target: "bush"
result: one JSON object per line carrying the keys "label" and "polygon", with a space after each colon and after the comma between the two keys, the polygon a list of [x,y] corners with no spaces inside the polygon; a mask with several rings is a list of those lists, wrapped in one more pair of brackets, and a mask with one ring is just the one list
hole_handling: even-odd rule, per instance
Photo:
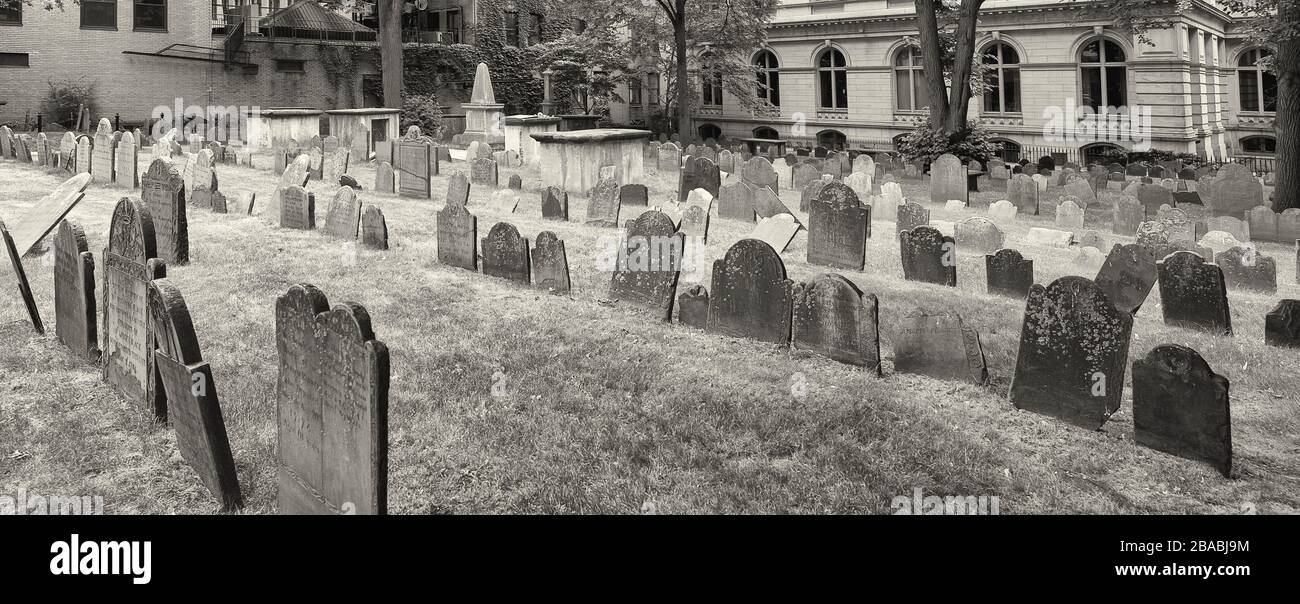
{"label": "bush", "polygon": [[46,96],[41,105],[41,112],[49,122],[56,123],[68,129],[75,129],[79,107],[88,109],[93,121],[98,113],[98,106],[95,82],[87,83],[83,79],[74,81],[48,82],[48,90]]}
{"label": "bush", "polygon": [[927,115],[921,118],[914,129],[899,140],[898,146],[901,154],[909,160],[919,160],[929,162],[946,153],[954,155],[964,161],[974,160],[985,163],[1000,152],[1002,144],[992,141],[993,134],[987,130],[976,120],[969,121],[967,130],[953,137],[949,137],[941,131],[931,127]]}
{"label": "bush", "polygon": [[403,132],[412,125],[419,127],[424,135],[437,140],[441,139],[444,133],[443,116],[442,110],[433,94],[403,94],[403,103],[401,113],[401,131]]}

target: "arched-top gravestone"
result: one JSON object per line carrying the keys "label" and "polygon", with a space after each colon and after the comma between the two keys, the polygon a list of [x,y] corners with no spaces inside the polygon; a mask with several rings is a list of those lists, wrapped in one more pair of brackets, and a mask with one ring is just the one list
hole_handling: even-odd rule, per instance
{"label": "arched-top gravestone", "polygon": [[956,246],[953,237],[946,236],[934,227],[922,225],[909,230],[899,232],[901,261],[905,279],[956,287]]}
{"label": "arched-top gravestone", "polygon": [[865,367],[877,375],[881,374],[879,341],[878,300],[874,294],[865,294],[853,283],[842,276],[833,274],[820,274],[810,282],[797,284],[792,291],[792,347],[809,350],[844,363]]}
{"label": "arched-top gravestone", "polygon": [[857,194],[846,184],[839,182],[829,182],[820,188],[817,198],[810,201],[809,215],[807,260],[811,264],[862,271],[864,267],[866,239],[870,237],[871,214],[870,207],[863,207]]}
{"label": "arched-top gravestone", "polygon": [[721,184],[721,171],[715,162],[706,157],[691,157],[685,161],[679,176],[679,190],[678,201],[685,201],[688,197],[690,192],[698,188],[706,190],[714,197],[718,197]]}
{"label": "arched-top gravestone", "polygon": [[389,353],[385,343],[376,340],[368,312],[360,305],[349,301],[330,308],[325,294],[313,286],[299,283],[276,300],[276,337],[279,367],[277,388],[278,450],[278,510],[280,514],[330,514],[383,515],[387,512]]}
{"label": "arched-top gravestone", "polygon": [[570,291],[571,286],[564,241],[558,238],[555,233],[548,231],[542,231],[536,237],[530,255],[532,263],[533,282],[538,287],[556,293],[566,293]]}
{"label": "arched-top gravestone", "polygon": [[462,204],[447,203],[437,214],[437,258],[440,263],[473,271],[478,271],[477,234],[477,218]]}
{"label": "arched-top gravestone", "polygon": [[203,359],[187,305],[179,289],[166,278],[152,281],[148,288],[148,307],[157,349],[153,351],[153,359],[157,368],[156,377],[161,383],[158,387],[166,398],[168,419],[175,431],[177,444],[182,457],[193,467],[209,490],[221,501],[223,510],[230,511],[242,506],[240,490],[211,368]]}
{"label": "arched-top gravestone", "polygon": [[118,202],[112,215],[108,247],[103,251],[104,279],[102,339],[103,349],[103,379],[118,394],[158,418],[166,418],[165,393],[158,391],[154,379],[154,331],[148,315],[147,292],[149,282],[166,276],[166,263],[159,258],[153,219],[143,203],[124,198]]}
{"label": "arched-top gravestone", "polygon": [[381,209],[373,204],[366,204],[360,220],[360,234],[361,244],[374,250],[389,250],[389,235],[385,217]]}
{"label": "arched-top gravestone", "polygon": [[1117,309],[1135,315],[1144,302],[1157,280],[1156,259],[1150,249],[1136,244],[1121,245],[1117,243],[1112,248],[1094,281]]}
{"label": "arched-top gravestone", "polygon": [[115,150],[112,125],[108,118],[100,118],[93,140],[93,146],[90,169],[94,183],[114,183],[114,156]]}
{"label": "arched-top gravestone", "polygon": [[943,204],[950,200],[958,200],[964,205],[968,205],[968,188],[967,169],[955,155],[945,153],[931,162],[930,171],[930,195],[932,203]]}
{"label": "arched-top gravestone", "polygon": [[988,293],[1008,296],[1016,298],[1025,298],[1034,282],[1033,260],[1024,258],[1018,250],[1005,248],[985,256],[986,276]]}
{"label": "arched-top gravestone", "polygon": [[323,229],[325,234],[332,237],[353,240],[357,239],[361,217],[362,202],[358,199],[354,190],[349,187],[342,186],[337,189],[328,209],[325,224]]}
{"label": "arched-top gravestone", "polygon": [[661,320],[670,321],[677,283],[685,253],[685,236],[677,230],[672,218],[656,210],[651,210],[630,221],[626,230],[626,240],[620,247],[610,286],[610,296],[650,310]]}
{"label": "arched-top gravestone", "polygon": [[95,285],[95,264],[93,254],[89,252],[84,230],[77,224],[65,219],[59,225],[54,244],[54,295],[55,299],[56,335],[58,341],[91,363],[98,363],[101,358],[96,324],[97,312]]}
{"label": "arched-top gravestone", "polygon": [[315,216],[315,195],[303,187],[295,185],[291,185],[283,188],[280,193],[279,218],[280,227],[304,230],[316,229]]}
{"label": "arched-top gravestone", "polygon": [[1099,429],[1120,406],[1133,319],[1131,314],[1116,309],[1102,290],[1084,277],[1068,276],[1056,280],[1046,287],[1036,284],[1031,289],[1027,300],[1016,366],[1009,397],[1017,408],[1044,414],[1090,430]]}
{"label": "arched-top gravestone", "polygon": [[180,174],[168,160],[156,159],[151,164],[142,181],[141,199],[151,216],[158,246],[158,257],[169,264],[185,264],[189,262],[188,228],[186,210],[186,197],[183,191],[184,184]]}
{"label": "arched-top gravestone", "polygon": [[114,169],[116,182],[123,186],[131,188],[139,188],[139,180],[137,155],[138,151],[137,141],[132,133],[124,132],[118,142],[115,154],[115,164]]}
{"label": "arched-top gravestone", "polygon": [[714,262],[711,282],[708,331],[735,337],[744,337],[781,345],[789,344],[791,335],[792,297],[793,282],[787,278],[786,270],[778,252],[765,242],[754,239],[743,239],[731,247],[723,258]]}
{"label": "arched-top gravestone", "polygon": [[531,265],[528,240],[520,235],[516,227],[508,222],[499,222],[493,226],[481,243],[483,274],[496,277],[531,285]]}
{"label": "arched-top gravestone", "polygon": [[1232,435],[1229,396],[1229,380],[1213,371],[1205,360],[1193,349],[1177,344],[1164,344],[1153,349],[1143,358],[1133,362],[1133,405],[1134,439],[1137,444],[1177,456],[1208,463],[1214,467],[1226,478],[1230,476],[1232,455]]}
{"label": "arched-top gravestone", "polygon": [[1227,287],[1234,289],[1242,289],[1269,294],[1275,294],[1277,290],[1276,262],[1274,258],[1259,253],[1252,244],[1236,246],[1214,255],[1215,263],[1221,268]]}
{"label": "arched-top gravestone", "polygon": [[964,253],[979,254],[986,254],[995,252],[1003,247],[1005,236],[997,224],[987,218],[976,216],[958,221],[954,226],[954,240],[958,250]]}
{"label": "arched-top gravestone", "polygon": [[777,175],[770,161],[763,157],[756,157],[749,158],[741,167],[741,180],[750,184],[757,188],[768,188],[774,192],[778,191]]}

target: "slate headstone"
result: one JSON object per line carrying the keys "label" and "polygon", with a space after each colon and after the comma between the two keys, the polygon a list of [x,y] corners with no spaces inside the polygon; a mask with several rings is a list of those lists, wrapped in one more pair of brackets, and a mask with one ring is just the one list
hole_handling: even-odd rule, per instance
{"label": "slate headstone", "polygon": [[909,230],[899,232],[901,259],[905,279],[956,287],[956,247],[954,238],[943,235],[937,228],[922,225]]}
{"label": "slate headstone", "polygon": [[448,203],[437,215],[437,258],[440,263],[473,271],[478,271],[477,232],[477,217],[470,213],[464,205]]}
{"label": "slate headstone", "polygon": [[870,236],[871,219],[869,207],[863,207],[858,197],[850,187],[840,182],[832,182],[824,185],[820,190],[817,198],[810,202],[808,234],[807,261],[811,264],[862,271],[864,267],[866,241]]}
{"label": "slate headstone", "polygon": [[792,295],[793,316],[791,344],[793,348],[808,350],[844,363],[864,367],[876,375],[881,374],[879,335],[879,305],[876,296],[863,293],[855,284],[842,276],[833,274],[820,274],[810,282],[795,284]]}
{"label": "slate headstone", "polygon": [[377,250],[389,250],[388,231],[384,214],[380,208],[372,204],[366,204],[360,219],[360,234],[361,244],[369,248]]}
{"label": "slate headstone", "polygon": [[542,217],[546,219],[568,221],[568,193],[556,186],[548,186],[543,193],[542,206]]}
{"label": "slate headstone", "polygon": [[1007,296],[1015,298],[1026,298],[1034,282],[1033,260],[1024,258],[1017,250],[1005,248],[985,256],[985,264],[988,293]]}
{"label": "slate headstone", "polygon": [[1177,344],[1164,344],[1153,349],[1143,358],[1133,362],[1133,407],[1134,439],[1137,444],[1177,456],[1208,463],[1214,467],[1225,477],[1230,476],[1232,455],[1232,431],[1229,404],[1229,380],[1213,372],[1207,362],[1193,349]]}
{"label": "slate headstone", "polygon": [[147,293],[149,281],[166,276],[166,264],[158,256],[153,221],[144,203],[124,198],[116,205],[111,222],[108,247],[103,252],[104,272],[102,341],[103,349],[103,380],[119,395],[158,418],[166,417],[166,394],[156,390],[153,355],[155,334],[148,314]]}
{"label": "slate headstone", "polygon": [[500,222],[494,225],[482,242],[483,274],[531,285],[531,264],[528,238],[521,237],[515,225],[505,222]]}
{"label": "slate headstone", "polygon": [[610,179],[601,179],[588,193],[588,203],[585,224],[598,227],[617,228],[620,208],[620,188],[616,180]]}
{"label": "slate headstone", "polygon": [[1206,262],[1198,253],[1179,251],[1169,255],[1157,263],[1158,278],[1164,322],[1168,325],[1209,331],[1218,334],[1232,334],[1232,329],[1224,276],[1219,266]]}
{"label": "slate headstone", "polygon": [[982,385],[988,381],[988,371],[978,333],[973,327],[965,325],[960,316],[953,313],[928,314],[924,312],[911,312],[902,321],[891,340],[894,352],[894,368],[896,372],[923,375],[944,380],[961,381]]}
{"label": "slate headstone", "polygon": [[630,222],[626,231],[626,238],[621,246],[613,273],[609,293],[610,297],[650,310],[660,320],[671,321],[676,288],[685,252],[685,236],[677,231],[673,220],[665,214],[656,210],[649,210]]}
{"label": "slate headstone", "polygon": [[1156,259],[1150,249],[1136,244],[1121,245],[1117,243],[1111,249],[1094,281],[1118,310],[1132,314],[1136,314],[1157,281]]}
{"label": "slate headstone", "polygon": [[793,282],[786,277],[786,270],[778,252],[765,242],[753,239],[742,239],[731,247],[723,257],[714,262],[710,293],[710,305],[707,331],[725,336],[749,338],[780,345],[789,344],[791,336],[792,299]]}
{"label": "slate headstone", "polygon": [[1246,244],[1215,254],[1214,259],[1222,271],[1227,286],[1231,289],[1240,289],[1270,294],[1277,292],[1276,263],[1274,258],[1259,253],[1252,244]]}

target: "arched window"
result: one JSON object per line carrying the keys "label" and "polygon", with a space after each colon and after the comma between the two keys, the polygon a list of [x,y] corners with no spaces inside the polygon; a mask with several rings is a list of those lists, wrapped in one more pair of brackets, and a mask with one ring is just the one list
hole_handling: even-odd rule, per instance
{"label": "arched window", "polygon": [[1272,52],[1266,49],[1252,49],[1243,53],[1239,62],[1237,71],[1241,104],[1241,111],[1246,112],[1275,112],[1277,104],[1277,78],[1259,65],[1260,61],[1270,56]]}
{"label": "arched window", "polygon": [[895,89],[897,109],[901,111],[919,111],[927,107],[929,103],[921,54],[918,48],[908,46],[900,50],[894,59]]}
{"label": "arched window", "polygon": [[985,77],[989,88],[984,94],[984,111],[990,113],[1019,113],[1021,109],[1019,59],[1018,54],[1009,44],[998,42],[986,46],[981,60],[987,69]]}
{"label": "arched window", "polygon": [[721,137],[721,129],[717,126],[713,124],[706,124],[701,125],[697,130],[700,140],[714,139],[715,141]]}
{"label": "arched window", "polygon": [[1118,43],[1105,38],[1097,38],[1084,45],[1079,58],[1083,98],[1081,104],[1097,110],[1106,107],[1121,107],[1127,105],[1126,90],[1127,92],[1126,60],[1125,53]]}
{"label": "arched window", "polygon": [[760,127],[754,129],[752,132],[754,138],[772,140],[780,140],[780,135],[775,129],[768,127]]}
{"label": "arched window", "polygon": [[1008,163],[1013,163],[1018,162],[1021,158],[1021,145],[1013,141],[1006,139],[994,139],[994,141],[1000,144],[1002,148],[998,155],[999,158]]}
{"label": "arched window", "polygon": [[1253,136],[1243,139],[1241,142],[1242,151],[1246,153],[1261,154],[1272,154],[1276,153],[1276,138],[1268,136]]}
{"label": "arched window", "polygon": [[1095,143],[1081,148],[1081,154],[1084,159],[1084,165],[1098,164],[1105,165],[1115,162],[1115,157],[1124,153],[1124,149],[1116,145],[1108,143]]}
{"label": "arched window", "polygon": [[826,110],[847,110],[847,75],[845,58],[839,50],[832,48],[823,51],[819,58],[817,65],[819,84],[819,108]]}
{"label": "arched window", "polygon": [[817,145],[826,149],[839,150],[844,149],[847,141],[846,136],[841,132],[834,130],[822,130],[817,135]]}
{"label": "arched window", "polygon": [[754,61],[757,77],[757,98],[765,100],[773,106],[780,106],[779,67],[775,54],[768,50],[762,50],[755,56]]}
{"label": "arched window", "polygon": [[702,104],[708,106],[719,107],[723,105],[722,92],[722,77],[720,73],[707,69],[701,72],[702,90]]}

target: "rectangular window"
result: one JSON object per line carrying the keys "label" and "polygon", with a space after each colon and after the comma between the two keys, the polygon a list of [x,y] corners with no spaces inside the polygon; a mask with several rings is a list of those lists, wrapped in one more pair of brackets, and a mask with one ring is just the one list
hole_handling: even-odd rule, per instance
{"label": "rectangular window", "polygon": [[528,45],[532,46],[543,42],[544,17],[541,14],[533,13],[530,14],[531,22],[531,27],[528,39]]}
{"label": "rectangular window", "polygon": [[629,105],[634,106],[638,106],[642,105],[642,85],[640,79],[632,79],[628,81],[629,97]]}
{"label": "rectangular window", "polygon": [[5,7],[0,7],[0,25],[22,25],[22,15],[23,5],[19,2],[13,2],[11,6]]}
{"label": "rectangular window", "polygon": [[1017,113],[1021,112],[1019,69],[1005,69],[1003,72],[1004,80],[1002,83],[1002,87],[1004,99],[1004,110],[1009,113]]}
{"label": "rectangular window", "polygon": [[702,76],[703,83],[702,100],[703,105],[710,106],[722,106],[723,102],[722,95],[721,75],[706,73]]}
{"label": "rectangular window", "polygon": [[81,29],[117,29],[117,0],[81,0]]}
{"label": "rectangular window", "polygon": [[1103,104],[1101,73],[1101,69],[1096,67],[1086,67],[1082,69],[1082,87],[1083,99],[1082,104],[1096,110],[1100,109]]}
{"label": "rectangular window", "polygon": [[166,0],[134,0],[134,30],[150,30],[167,31],[167,7]]}
{"label": "rectangular window", "polygon": [[301,60],[275,60],[275,68],[277,72],[286,73],[305,73],[305,62]]}
{"label": "rectangular window", "polygon": [[26,53],[0,53],[0,67],[30,67],[29,62],[29,55]]}
{"label": "rectangular window", "polygon": [[519,47],[519,32],[518,13],[514,11],[506,11],[503,18],[504,28],[505,42],[507,46]]}
{"label": "rectangular window", "polygon": [[646,102],[648,105],[655,106],[659,105],[660,101],[659,92],[660,94],[660,81],[658,72],[651,72],[646,75]]}

